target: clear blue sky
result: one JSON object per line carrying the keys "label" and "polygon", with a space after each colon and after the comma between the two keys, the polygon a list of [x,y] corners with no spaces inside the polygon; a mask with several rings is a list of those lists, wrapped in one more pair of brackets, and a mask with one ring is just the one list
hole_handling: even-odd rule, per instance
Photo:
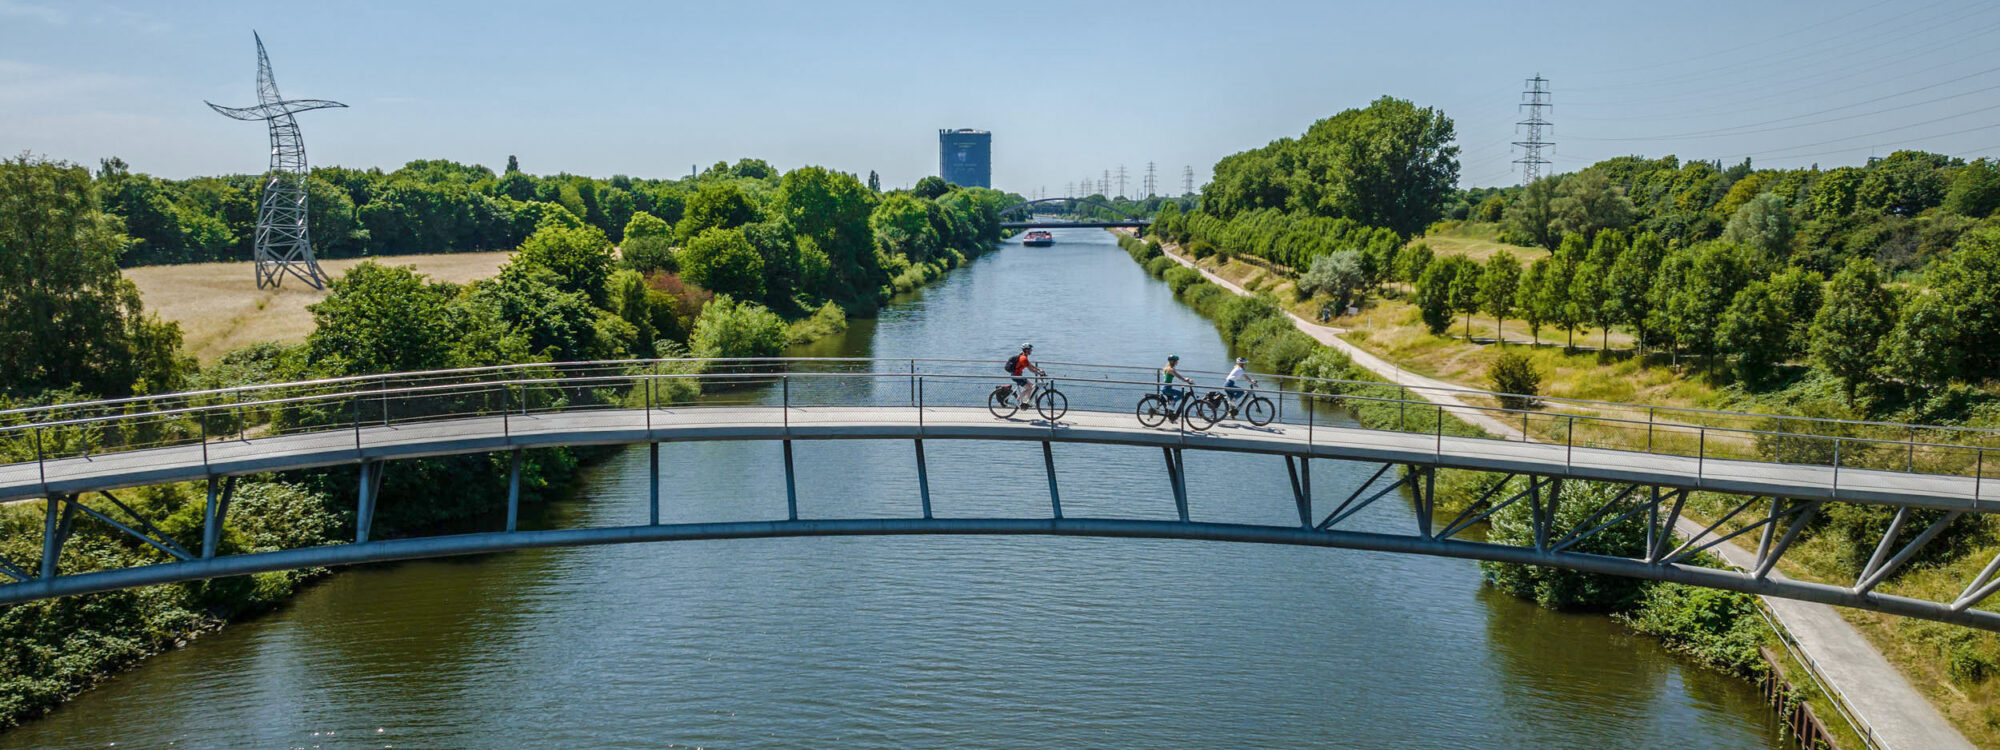
{"label": "clear blue sky", "polygon": [[261,127],[220,117],[200,103],[254,104],[253,28],[263,34],[285,96],[341,100],[352,107],[301,116],[314,164],[392,168],[415,158],[444,158],[499,167],[514,153],[528,172],[671,177],[724,158],[761,157],[784,169],[812,163],[862,174],[875,168],[888,186],[906,185],[936,170],[936,128],[973,127],[993,130],[995,187],[1059,195],[1065,185],[1124,165],[1135,178],[1151,160],[1176,193],[1184,164],[1203,182],[1217,157],[1300,132],[1312,121],[1386,93],[1442,109],[1457,121],[1465,185],[1514,184],[1510,150],[1522,79],[1538,72],[1552,80],[1555,170],[1568,171],[1612,155],[1641,153],[1786,166],[1855,164],[1905,145],[1972,157],[2000,150],[2000,3],[1967,0],[1779,2],[1189,2],[1102,3],[624,2],[106,3],[0,0],[0,150],[90,163],[112,154],[161,177],[262,171],[266,156]]}

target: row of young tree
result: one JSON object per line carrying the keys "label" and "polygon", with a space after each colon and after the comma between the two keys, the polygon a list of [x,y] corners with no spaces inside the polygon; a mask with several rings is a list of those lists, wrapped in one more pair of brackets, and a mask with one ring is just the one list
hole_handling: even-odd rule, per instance
{"label": "row of young tree", "polygon": [[1415,301],[1432,333],[1446,333],[1457,314],[1465,314],[1468,338],[1473,313],[1489,314],[1504,335],[1506,319],[1521,319],[1536,338],[1544,325],[1571,335],[1584,328],[1600,328],[1607,348],[1612,327],[1627,328],[1637,345],[1731,362],[1740,378],[1752,386],[1766,385],[1785,362],[1804,362],[1840,381],[1850,404],[1868,388],[1892,383],[1919,388],[1987,380],[2000,362],[2000,255],[2000,228],[1984,228],[1962,235],[1951,250],[1931,265],[1918,285],[1886,286],[1874,260],[1851,257],[1829,280],[1816,270],[1794,265],[1776,265],[1756,249],[1729,240],[1670,246],[1650,231],[1630,240],[1617,229],[1602,230],[1588,246],[1580,233],[1567,235],[1556,251],[1525,266],[1511,252],[1496,253],[1482,265],[1460,255],[1434,257],[1418,242],[1405,251],[1407,268],[1422,264],[1415,283]]}

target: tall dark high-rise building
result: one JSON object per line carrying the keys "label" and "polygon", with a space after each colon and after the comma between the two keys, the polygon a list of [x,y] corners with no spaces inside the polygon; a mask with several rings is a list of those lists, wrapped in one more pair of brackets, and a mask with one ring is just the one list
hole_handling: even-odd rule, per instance
{"label": "tall dark high-rise building", "polygon": [[939,134],[939,176],[947,182],[966,187],[991,188],[991,132],[982,130],[970,129],[940,129]]}

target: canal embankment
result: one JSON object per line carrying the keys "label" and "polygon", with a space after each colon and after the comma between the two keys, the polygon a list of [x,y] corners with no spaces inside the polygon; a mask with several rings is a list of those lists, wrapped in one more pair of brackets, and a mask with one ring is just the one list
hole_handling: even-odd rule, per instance
{"label": "canal embankment", "polygon": [[[1842,717],[1836,733],[1872,747],[1967,748],[1974,747],[1903,674],[1832,606],[1764,597],[1761,603],[1776,637],[1791,645],[1795,667],[1813,677],[1821,694],[1821,718]],[[1389,383],[1423,389],[1406,392],[1455,411],[1449,413],[1491,435],[1512,440],[1538,439],[1477,409],[1449,391],[1478,389],[1474,386],[1421,376],[1340,337],[1344,330],[1310,322],[1289,311],[1282,312],[1293,327],[1314,340],[1341,353],[1353,366]],[[1172,242],[1161,244],[1161,257],[1199,274],[1205,281],[1238,296],[1250,297],[1256,293],[1199,265]],[[1713,549],[1730,566],[1745,569],[1755,566],[1755,553],[1733,542]],[[1699,534],[1704,528],[1700,522],[1683,516],[1675,527],[1684,535]],[[1132,237],[1128,231],[1112,230],[1121,236]]]}

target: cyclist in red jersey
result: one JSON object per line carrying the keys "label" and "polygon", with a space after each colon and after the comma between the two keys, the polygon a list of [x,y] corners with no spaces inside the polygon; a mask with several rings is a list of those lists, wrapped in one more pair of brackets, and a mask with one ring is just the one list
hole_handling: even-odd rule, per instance
{"label": "cyclist in red jersey", "polygon": [[1007,368],[1018,390],[1017,402],[1024,406],[1032,404],[1033,384],[1025,375],[1028,371],[1040,376],[1046,377],[1046,372],[1032,364],[1030,357],[1033,348],[1030,343],[1023,343],[1019,354],[1009,360]]}

